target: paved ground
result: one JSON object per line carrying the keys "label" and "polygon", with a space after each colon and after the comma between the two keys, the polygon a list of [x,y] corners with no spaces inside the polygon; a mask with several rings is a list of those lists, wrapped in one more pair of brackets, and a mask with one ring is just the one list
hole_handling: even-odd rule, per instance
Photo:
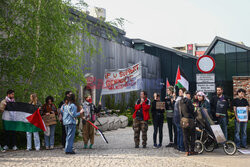
{"label": "paved ground", "polygon": [[[74,166],[86,166],[90,167],[95,166],[99,166],[103,167],[108,166],[123,166],[127,167],[132,166],[141,167],[151,166],[188,167],[194,166],[203,167],[209,166],[207,167],[221,166],[219,167],[230,166],[235,167],[239,166],[243,167],[250,166],[250,155],[242,155],[238,153],[236,155],[232,156],[225,155],[221,148],[211,153],[206,153],[202,155],[185,157],[183,154],[176,151],[171,148],[152,149],[152,127],[150,127],[148,134],[148,146],[147,150],[142,148],[138,149],[134,149],[133,134],[132,128],[119,129],[119,130],[104,133],[110,144],[105,144],[102,140],[100,136],[96,136],[95,147],[91,150],[84,150],[82,141],[75,144],[77,155],[65,155],[61,148],[47,151],[43,150],[38,152],[36,151],[27,152],[22,150],[14,152],[0,153],[0,166],[15,166],[36,167],[45,166],[43,167],[52,166],[67,166],[65,167]],[[164,146],[168,143],[167,130],[167,125],[164,125]]]}

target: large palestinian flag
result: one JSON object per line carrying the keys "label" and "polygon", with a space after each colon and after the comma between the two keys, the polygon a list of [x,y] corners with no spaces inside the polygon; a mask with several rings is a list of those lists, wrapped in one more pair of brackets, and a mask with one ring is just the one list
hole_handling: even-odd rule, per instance
{"label": "large palestinian flag", "polygon": [[42,119],[38,108],[33,105],[27,103],[17,102],[8,102],[6,106],[5,111],[4,111],[2,116],[3,124],[5,130],[14,131],[32,132],[45,131],[46,128],[44,123]]}
{"label": "large palestinian flag", "polygon": [[186,88],[184,89],[189,90],[189,83],[186,76],[180,67],[178,66],[176,78],[175,85],[179,87],[180,88]]}

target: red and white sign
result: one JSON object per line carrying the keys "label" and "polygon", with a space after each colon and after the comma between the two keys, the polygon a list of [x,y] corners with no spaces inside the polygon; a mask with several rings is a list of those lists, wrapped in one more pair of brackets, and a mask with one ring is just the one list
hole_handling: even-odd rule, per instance
{"label": "red and white sign", "polygon": [[197,67],[200,72],[205,73],[209,73],[213,71],[215,67],[215,61],[212,57],[207,55],[204,55],[200,57],[197,61]]}
{"label": "red and white sign", "polygon": [[103,86],[102,93],[100,94],[104,95],[109,94],[114,94],[139,90],[141,89],[142,73],[142,69],[141,62],[124,69],[106,70],[105,71]]}

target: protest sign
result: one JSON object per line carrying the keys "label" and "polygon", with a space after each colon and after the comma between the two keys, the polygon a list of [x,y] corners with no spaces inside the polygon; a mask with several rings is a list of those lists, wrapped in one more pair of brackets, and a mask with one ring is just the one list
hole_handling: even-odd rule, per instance
{"label": "protest sign", "polygon": [[247,107],[237,107],[236,109],[236,113],[238,118],[240,122],[247,122],[248,120],[248,118]]}
{"label": "protest sign", "polygon": [[49,114],[51,115],[46,115],[42,116],[42,118],[46,126],[52,125],[56,124],[56,118],[55,114]]}
{"label": "protest sign", "polygon": [[141,88],[142,74],[141,70],[142,72],[141,62],[124,69],[106,70],[105,71],[104,79],[103,83],[103,87],[101,95],[114,94],[133,91],[140,90]]}
{"label": "protest sign", "polygon": [[156,109],[162,109],[160,110],[165,109],[165,102],[156,102]]}

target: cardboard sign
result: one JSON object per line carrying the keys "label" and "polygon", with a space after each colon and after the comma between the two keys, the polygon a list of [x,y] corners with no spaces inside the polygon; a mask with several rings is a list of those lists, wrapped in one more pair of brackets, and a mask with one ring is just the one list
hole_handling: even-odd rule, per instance
{"label": "cardboard sign", "polygon": [[42,116],[42,118],[46,126],[53,125],[54,125],[58,122],[56,122],[56,118],[55,114],[49,114],[51,115],[46,115]]}
{"label": "cardboard sign", "polygon": [[217,143],[223,143],[227,140],[226,139],[222,130],[220,126],[221,125],[211,125],[211,128],[217,141]]}
{"label": "cardboard sign", "polygon": [[165,109],[165,102],[156,102],[156,109]]}

